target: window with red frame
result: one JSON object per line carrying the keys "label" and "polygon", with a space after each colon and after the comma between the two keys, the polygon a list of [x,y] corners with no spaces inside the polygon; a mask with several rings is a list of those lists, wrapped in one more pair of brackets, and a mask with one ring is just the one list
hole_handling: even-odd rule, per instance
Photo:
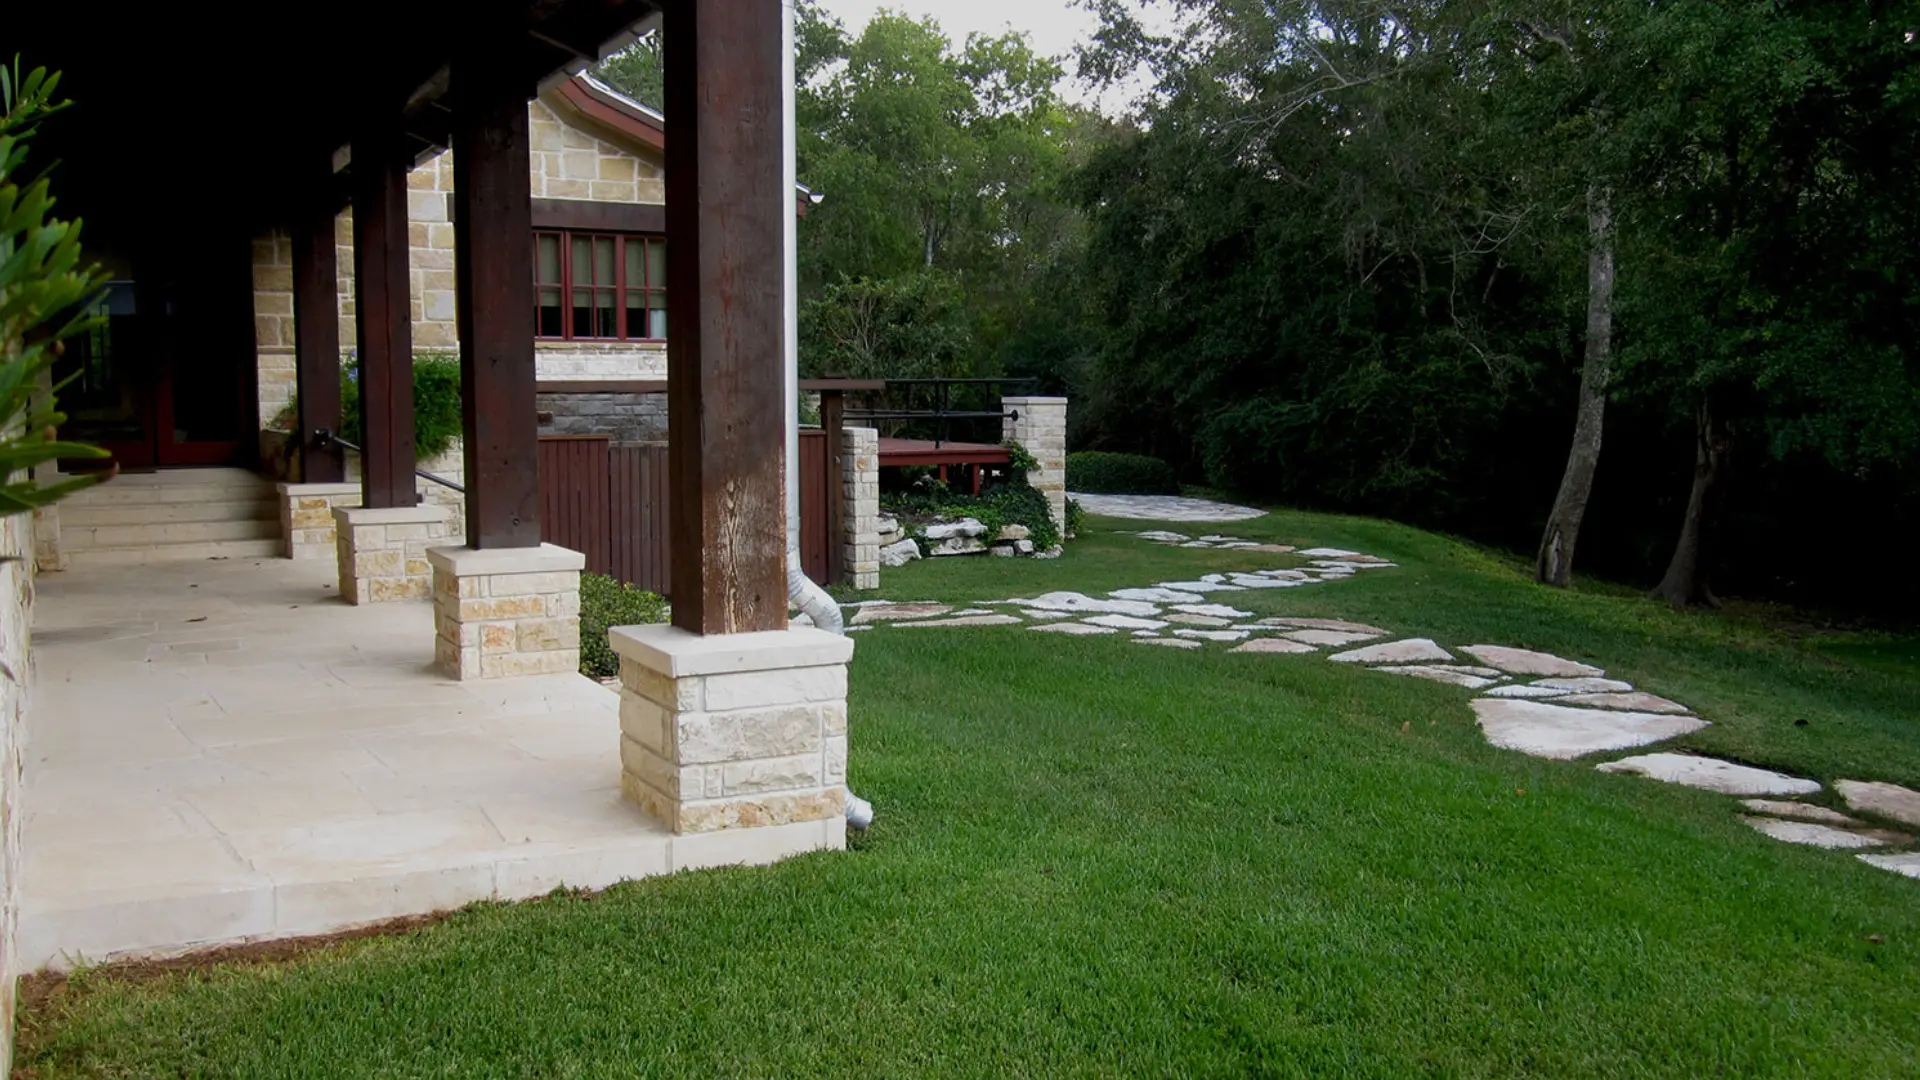
{"label": "window with red frame", "polygon": [[658,236],[540,231],[535,235],[535,311],[538,336],[549,339],[654,341],[666,339],[666,264],[664,239]]}

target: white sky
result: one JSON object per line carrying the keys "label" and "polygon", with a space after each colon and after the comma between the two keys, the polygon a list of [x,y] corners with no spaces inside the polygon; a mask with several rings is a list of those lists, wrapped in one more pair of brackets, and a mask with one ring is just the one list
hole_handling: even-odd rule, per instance
{"label": "white sky", "polygon": [[[998,35],[1010,28],[1028,33],[1037,52],[1061,59],[1067,75],[1060,88],[1069,100],[1094,103],[1086,88],[1075,81],[1074,47],[1089,42],[1098,22],[1094,15],[1066,0],[820,0],[822,8],[840,20],[851,34],[857,35],[882,7],[918,18],[932,16],[955,43],[963,42],[972,31]],[[1166,25],[1165,8],[1151,7],[1145,11],[1149,27]],[[1126,104],[1111,93],[1099,105],[1106,107]]]}

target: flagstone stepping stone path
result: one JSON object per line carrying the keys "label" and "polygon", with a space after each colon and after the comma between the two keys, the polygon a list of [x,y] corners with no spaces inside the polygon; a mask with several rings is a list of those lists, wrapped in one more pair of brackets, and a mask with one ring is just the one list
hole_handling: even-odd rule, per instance
{"label": "flagstone stepping stone path", "polygon": [[1264,516],[1267,511],[1208,500],[1167,495],[1113,495],[1082,493],[1069,493],[1069,497],[1079,503],[1088,514],[1136,520],[1202,523],[1250,520]]}
{"label": "flagstone stepping stone path", "polygon": [[[1323,585],[1396,564],[1364,553],[1325,547],[1300,550],[1212,533],[1195,538],[1168,529],[1136,534],[1150,542],[1175,546],[1260,550],[1309,560],[1305,567],[1201,575],[1197,578],[1117,589],[1098,597],[1067,591],[975,603],[957,610],[949,603],[868,601],[850,606],[849,632],[907,628],[1024,627],[1030,631],[1089,637],[1125,636],[1138,644],[1191,652],[1215,647],[1240,656],[1325,656],[1335,663],[1472,690],[1470,706],[1482,736],[1492,745],[1547,759],[1571,760],[1650,747],[1710,726],[1681,702],[1643,691],[1586,661],[1519,647],[1487,643],[1447,647],[1429,638],[1411,637],[1381,642],[1392,630],[1351,621],[1303,616],[1262,616],[1214,599],[1221,594]],[[1886,851],[1914,846],[1916,838],[1797,798],[1824,792],[1818,781],[1689,753],[1655,751],[1598,762],[1597,769],[1739,797],[1739,818],[1762,834],[1784,842],[1850,853],[1874,867],[1920,880],[1920,851]],[[1257,516],[1262,512],[1198,500],[1161,497],[1075,495],[1089,512],[1170,521],[1225,521]],[[1875,781],[1841,780],[1833,788],[1851,810],[1887,821],[1920,828],[1920,791]]]}

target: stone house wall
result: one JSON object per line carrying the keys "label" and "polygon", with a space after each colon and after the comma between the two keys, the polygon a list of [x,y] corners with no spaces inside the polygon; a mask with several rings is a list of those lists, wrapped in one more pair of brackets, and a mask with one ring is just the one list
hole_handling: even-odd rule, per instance
{"label": "stone house wall", "polygon": [[[530,178],[533,197],[649,204],[664,204],[664,166],[660,160],[626,149],[567,121],[543,99],[529,102]],[[452,151],[447,151],[413,169],[408,176],[409,231],[413,346],[417,355],[458,351],[455,293]],[[264,428],[289,402],[295,385],[291,237],[285,231],[274,231],[254,238],[253,267],[260,424]],[[665,346],[659,343],[537,342],[536,367],[539,379],[657,380],[666,378]],[[340,339],[343,355],[356,347],[351,211],[342,212],[335,221],[340,305]]]}
{"label": "stone house wall", "polygon": [[667,433],[667,396],[663,393],[635,394],[541,394],[537,395],[540,435],[573,435],[602,434],[611,436],[615,444],[663,441]]}

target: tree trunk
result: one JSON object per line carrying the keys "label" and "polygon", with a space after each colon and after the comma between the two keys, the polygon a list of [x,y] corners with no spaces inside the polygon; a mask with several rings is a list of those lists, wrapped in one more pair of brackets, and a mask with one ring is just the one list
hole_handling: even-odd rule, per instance
{"label": "tree trunk", "polygon": [[1710,579],[1712,543],[1731,450],[1731,437],[1709,404],[1703,401],[1697,416],[1696,462],[1690,496],[1682,529],[1673,557],[1661,583],[1650,594],[1676,607],[1721,606],[1711,590]]}
{"label": "tree trunk", "polygon": [[1585,351],[1574,433],[1565,472],[1536,555],[1536,581],[1564,589],[1570,582],[1574,551],[1591,492],[1601,450],[1607,393],[1611,372],[1611,342],[1614,290],[1614,236],[1610,192],[1598,186],[1589,188],[1589,289]]}

